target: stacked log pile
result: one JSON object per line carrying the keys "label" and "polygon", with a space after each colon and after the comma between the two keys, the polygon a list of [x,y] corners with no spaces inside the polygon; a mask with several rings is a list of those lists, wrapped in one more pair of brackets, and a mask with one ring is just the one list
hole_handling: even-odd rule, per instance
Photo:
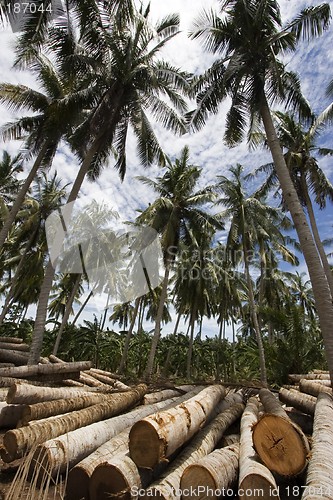
{"label": "stacked log pile", "polygon": [[[6,500],[47,498],[49,488],[54,482],[52,497],[72,500],[87,499],[92,500],[154,498],[169,500],[192,498],[202,499],[235,497],[248,499],[261,498],[301,498],[305,500],[333,499],[333,400],[328,373],[318,373],[289,377],[294,384],[279,390],[230,388],[219,384],[204,386],[185,386],[165,389],[150,393],[148,387],[142,384],[112,393],[114,387],[106,378],[116,380],[113,374],[90,368],[84,372],[93,377],[98,374],[101,386],[86,385],[78,387],[40,387],[29,384],[16,383],[7,389],[7,401],[0,403],[0,427],[7,427],[0,452],[5,467],[18,466],[17,474],[6,496]],[[37,366],[66,364],[55,359]]]}

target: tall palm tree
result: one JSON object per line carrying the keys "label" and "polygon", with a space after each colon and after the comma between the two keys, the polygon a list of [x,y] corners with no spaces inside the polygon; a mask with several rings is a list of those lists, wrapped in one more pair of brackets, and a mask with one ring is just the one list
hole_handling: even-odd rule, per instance
{"label": "tall palm tree", "polygon": [[304,117],[310,117],[310,108],[301,93],[299,80],[296,74],[286,71],[285,65],[278,57],[287,52],[294,52],[300,39],[309,39],[320,34],[328,27],[330,20],[330,6],[326,4],[306,8],[292,21],[283,26],[277,0],[223,0],[221,4],[221,15],[211,12],[204,12],[195,25],[191,38],[201,38],[206,48],[210,51],[219,54],[219,58],[203,76],[198,78],[195,86],[198,108],[190,115],[192,127],[197,128],[203,126],[209,113],[217,112],[220,102],[230,95],[232,102],[227,117],[225,138],[228,144],[235,144],[242,139],[248,123],[250,123],[250,132],[262,121],[282,191],[295,226],[309,272],[315,297],[330,372],[333,379],[333,337],[331,331],[333,319],[333,304],[326,276],[309,226],[290,176],[274,125],[270,109],[270,103],[279,101],[296,110]]}
{"label": "tall palm tree", "polygon": [[[186,104],[181,94],[186,92],[188,87],[188,75],[173,67],[168,63],[157,58],[159,52],[164,45],[179,32],[179,18],[175,15],[169,16],[153,27],[148,23],[149,7],[125,24],[113,24],[109,30],[103,29],[101,37],[107,44],[107,49],[101,53],[98,69],[94,67],[95,80],[89,89],[89,94],[93,100],[94,105],[84,121],[75,131],[71,138],[71,144],[83,160],[68,199],[69,203],[75,201],[83,181],[89,171],[92,179],[97,177],[110,152],[116,152],[117,160],[115,166],[123,179],[126,171],[126,146],[128,131],[131,126],[137,140],[139,157],[142,165],[150,165],[155,160],[163,162],[164,154],[154,133],[147,115],[148,111],[167,128],[181,134],[185,129],[183,121],[178,115],[178,111],[184,112]],[[47,268],[38,306],[29,362],[34,364],[40,355],[46,318],[48,298],[54,274],[51,262]],[[164,95],[171,101],[169,106],[163,99]],[[88,44],[92,41],[83,39],[83,43]]]}
{"label": "tall palm tree", "polygon": [[231,178],[224,176],[218,176],[217,190],[221,196],[218,202],[226,208],[220,215],[226,222],[229,218],[231,223],[228,234],[226,246],[230,252],[232,264],[237,265],[239,261],[239,256],[241,252],[247,283],[249,307],[258,346],[259,354],[261,379],[262,383],[267,384],[265,356],[258,314],[258,309],[255,299],[254,291],[250,268],[254,252],[258,251],[261,262],[266,258],[267,241],[275,241],[275,247],[279,246],[279,250],[288,251],[280,246],[284,239],[279,227],[288,226],[288,222],[280,210],[270,207],[264,203],[258,194],[248,195],[245,190],[243,169],[241,165],[230,168]]}
{"label": "tall palm tree", "polygon": [[[281,144],[285,149],[285,159],[293,182],[301,203],[308,213],[310,225],[314,238],[327,278],[332,296],[333,296],[333,275],[322,243],[317,225],[310,194],[313,196],[315,202],[318,204],[320,209],[324,209],[329,201],[333,202],[333,186],[319,165],[315,154],[326,156],[333,155],[333,149],[319,147],[316,143],[318,136],[323,125],[323,120],[318,118],[314,120],[312,125],[307,129],[289,113],[276,112],[275,115],[277,119],[277,132]],[[256,169],[256,173],[267,172],[268,176],[262,187],[263,193],[269,188],[275,187],[280,190],[278,179],[274,167],[274,163],[270,163]]]}
{"label": "tall palm tree", "polygon": [[146,177],[139,177],[139,179],[154,190],[159,196],[148,208],[141,213],[137,219],[137,223],[150,226],[161,234],[161,242],[164,255],[165,270],[158,311],[156,316],[154,334],[145,373],[147,378],[151,377],[153,369],[156,351],[160,335],[162,314],[167,295],[167,291],[171,269],[176,257],[181,240],[188,244],[196,240],[204,233],[210,234],[216,228],[222,228],[222,224],[212,215],[201,208],[213,201],[214,195],[212,189],[208,187],[195,192],[201,173],[201,169],[194,165],[189,164],[189,148],[184,146],[179,158],[173,163],[168,159],[168,168],[162,177],[152,180]]}

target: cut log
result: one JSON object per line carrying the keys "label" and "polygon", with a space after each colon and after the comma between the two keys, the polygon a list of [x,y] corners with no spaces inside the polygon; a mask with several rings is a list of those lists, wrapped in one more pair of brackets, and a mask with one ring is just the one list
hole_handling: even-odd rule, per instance
{"label": "cut log", "polygon": [[87,389],[85,390],[89,390],[89,387],[82,383],[77,380],[68,379],[64,379],[66,380],[63,380],[63,384],[70,387],[81,387]]}
{"label": "cut log", "polygon": [[45,375],[53,373],[71,373],[88,369],[91,367],[92,363],[89,361],[76,362],[53,364],[44,364],[24,366],[17,367],[11,368],[4,368],[0,369],[0,377],[22,377],[27,378],[39,375]]}
{"label": "cut log", "polygon": [[183,472],[180,483],[180,489],[184,492],[190,491],[194,497],[203,500],[208,498],[217,499],[221,497],[221,491],[231,491],[237,480],[239,464],[239,444],[236,443],[224,448],[216,450],[204,457],[194,464],[188,466]]}
{"label": "cut log", "polygon": [[303,471],[307,464],[307,460],[309,453],[309,444],[307,439],[300,427],[293,423],[274,395],[267,389],[261,389],[259,394],[265,410],[265,414],[260,419],[253,429],[253,444],[256,451],[265,465],[271,470],[283,476],[292,476],[298,474]]}
{"label": "cut log", "polygon": [[111,395],[89,393],[69,399],[59,399],[54,401],[50,401],[26,405],[22,417],[22,425],[27,425],[30,421],[44,419],[53,416],[59,415],[73,411],[83,409],[92,406],[92,405],[113,400],[113,396]]}
{"label": "cut log", "polygon": [[310,380],[302,379],[300,382],[300,388],[301,392],[317,397],[320,393],[326,393],[332,395],[332,389],[331,387],[327,387],[320,383],[316,383],[316,382]]}
{"label": "cut log", "polygon": [[156,415],[150,416],[136,423],[131,430],[129,441],[130,456],[137,466],[147,468],[152,468],[175,452],[181,446],[193,436],[205,423],[221,399],[225,396],[226,392],[224,388],[220,385],[216,385],[205,388],[196,396],[170,410],[158,413]]}
{"label": "cut log", "polygon": [[307,473],[306,484],[302,498],[302,500],[333,499],[333,400],[331,396],[323,393],[318,396],[315,413],[312,450]]}
{"label": "cut log", "polygon": [[[0,349],[0,361],[3,362],[13,363],[13,364],[18,366],[19,367],[26,368],[22,365],[26,365],[28,358],[28,353],[25,353],[21,351],[14,350]],[[1,368],[0,371],[0,376],[13,376],[9,373],[5,372],[9,370],[14,370],[18,368],[16,367],[9,367],[5,368]]]}
{"label": "cut log", "polygon": [[8,377],[0,377],[0,387],[6,388],[10,388],[12,386],[16,384],[25,385],[29,385],[38,387],[42,387],[46,385],[46,383],[44,382],[39,381],[29,380],[29,383],[27,380],[23,379]]}
{"label": "cut log", "polygon": [[[253,448],[252,439],[252,429],[257,424],[259,416],[259,403],[257,399],[252,397],[248,402],[241,419],[240,455],[239,460],[239,475],[238,490],[240,498],[253,499],[258,498],[257,491],[264,492],[260,495],[264,498],[270,498],[272,490],[277,491],[277,487],[275,479],[269,469],[261,463],[259,457]],[[274,497],[279,498],[278,494]]]}
{"label": "cut log", "polygon": [[0,336],[0,342],[11,343],[17,344],[21,344],[23,343],[23,339],[15,337],[10,337]]}
{"label": "cut log", "polygon": [[50,360],[46,357],[40,357],[39,362],[42,364],[50,364]]}
{"label": "cut log", "polygon": [[56,437],[74,430],[111,417],[129,408],[140,401],[148,388],[143,384],[125,393],[114,394],[112,398],[106,402],[96,404],[87,408],[62,415],[41,420],[28,426],[13,430],[7,431],[4,436],[3,443],[6,450],[13,460],[20,457],[34,446]]}
{"label": "cut log", "polygon": [[90,372],[85,372],[83,373],[90,375],[88,376],[92,377],[98,381],[103,383],[107,385],[113,386],[115,382],[115,379],[113,379],[105,375],[100,374],[95,372],[91,370],[88,371]]}
{"label": "cut log", "polygon": [[329,374],[329,371],[327,370],[323,370],[316,369],[312,370],[312,373],[319,374]]}
{"label": "cut log", "polygon": [[95,368],[91,368],[90,371],[104,375],[109,377],[113,379],[121,380],[125,378],[124,377],[123,375],[116,374],[112,372],[100,369]]}
{"label": "cut log", "polygon": [[20,405],[9,405],[5,402],[0,402],[0,428],[15,428],[18,422],[22,417],[24,406]]}
{"label": "cut log", "polygon": [[[101,463],[109,459],[122,452],[128,452],[128,438],[130,426],[125,431],[113,438],[107,441],[94,452],[88,456],[72,469],[70,470],[67,483],[67,497],[73,500],[78,500],[89,497],[89,480],[96,467]],[[194,390],[182,396],[170,399],[165,401],[139,407],[131,411],[127,416],[133,418],[132,424],[145,416],[158,411],[162,409],[166,409],[189,399],[202,390],[202,387],[196,387]],[[108,427],[108,420],[104,422]],[[90,437],[93,434],[89,433]]]}
{"label": "cut log", "polygon": [[170,398],[176,397],[180,395],[180,392],[176,390],[170,389],[166,389],[164,390],[158,391],[151,393],[145,395],[143,402],[143,404],[154,404],[154,403],[169,399]]}
{"label": "cut log", "polygon": [[299,381],[303,379],[308,380],[316,380],[314,379],[321,380],[330,380],[330,376],[329,373],[309,373],[307,374],[292,374],[288,375],[289,380],[294,383],[298,383]]}
{"label": "cut log", "polygon": [[49,358],[50,362],[55,363],[66,363],[58,357],[52,354],[48,356],[50,357]]}
{"label": "cut log", "polygon": [[203,457],[211,453],[218,442],[219,442],[227,428],[240,417],[244,409],[243,403],[237,403],[232,406],[221,413],[210,423],[195,436],[189,444],[169,466],[165,473],[146,490],[146,495],[142,497],[145,499],[154,498],[170,499],[170,491],[174,492],[172,498],[176,500],[180,499],[180,481],[183,471],[190,465],[194,464]]}
{"label": "cut log", "polygon": [[92,387],[102,387],[107,384],[104,384],[95,378],[91,376],[86,372],[81,372],[80,375],[79,380],[80,382]]}
{"label": "cut log", "polygon": [[280,387],[279,394],[279,398],[281,402],[289,405],[302,412],[310,415],[314,415],[315,408],[316,404],[316,398],[312,396],[296,391],[292,389],[288,390]]}
{"label": "cut log", "polygon": [[4,349],[7,350],[13,350],[18,352],[21,351],[25,352],[29,352],[30,348],[30,346],[26,344],[23,343],[19,344],[3,342],[0,336],[0,350]]}
{"label": "cut log", "polygon": [[130,388],[129,386],[118,380],[116,380],[113,386],[115,389],[123,391],[129,390]]}
{"label": "cut log", "polygon": [[[80,388],[70,388],[64,387],[60,388],[42,387],[36,387],[30,383],[11,383],[7,396],[7,403],[18,404],[32,404],[47,401],[72,398],[84,395],[90,395],[91,393]],[[13,381],[18,379],[10,379]]]}

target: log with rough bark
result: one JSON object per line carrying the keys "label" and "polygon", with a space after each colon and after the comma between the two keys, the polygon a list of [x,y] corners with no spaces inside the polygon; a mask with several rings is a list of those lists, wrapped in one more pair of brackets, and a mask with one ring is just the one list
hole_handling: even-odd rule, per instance
{"label": "log with rough bark", "polygon": [[312,396],[296,391],[292,389],[288,390],[280,387],[279,394],[279,398],[281,402],[289,405],[302,412],[310,415],[314,415],[315,408],[316,404],[316,398]]}
{"label": "log with rough bark", "polygon": [[12,383],[18,379],[11,379],[12,382],[7,394],[7,403],[18,404],[30,404],[61,399],[67,399],[85,395],[90,395],[91,393],[80,388],[69,388],[65,387],[59,388],[33,386],[30,381],[27,383]]}
{"label": "log with rough bark", "polygon": [[10,405],[5,402],[0,402],[0,428],[15,428],[17,424],[22,417],[24,409],[24,405]]}
{"label": "log with rough bark", "polygon": [[308,380],[330,380],[330,375],[327,373],[310,373],[306,374],[292,374],[288,375],[289,380],[294,383],[298,383],[299,381],[303,379]]}
{"label": "log with rough bark", "polygon": [[1,338],[0,339],[0,350],[4,349],[7,350],[13,350],[18,352],[22,351],[23,352],[29,352],[30,348],[30,346],[26,344],[23,343],[19,344],[3,342]]}
{"label": "log with rough bark", "polygon": [[217,499],[221,497],[220,492],[224,490],[229,491],[233,488],[237,480],[239,465],[239,444],[236,443],[214,451],[202,458],[194,464],[188,466],[183,473],[180,482],[180,489],[184,492],[191,491],[194,497],[203,500],[208,498]]}
{"label": "log with rough bark", "polygon": [[[146,499],[153,498],[161,498],[165,500],[176,500],[180,499],[180,481],[183,471],[190,465],[194,464],[203,457],[211,453],[216,445],[221,439],[223,434],[232,423],[239,419],[244,409],[243,403],[236,403],[221,413],[210,423],[198,433],[174,461],[172,461],[167,470],[162,474],[160,478],[147,488],[146,493],[142,498]],[[131,484],[131,476],[127,479]],[[174,494],[170,495],[173,490]]]}
{"label": "log with rough bark", "polygon": [[21,344],[23,343],[23,339],[15,337],[10,337],[0,336],[0,342],[10,343],[17,344]]}
{"label": "log with rough bark", "polygon": [[314,369],[313,371],[312,369],[312,373],[319,374],[329,374],[329,371],[327,370]]}
{"label": "log with rough bark", "polygon": [[94,387],[102,387],[106,385],[103,383],[91,376],[86,372],[81,372],[80,374],[79,381],[82,383],[86,384],[87,386]]}
{"label": "log with rough bark", "polygon": [[176,390],[172,389],[164,389],[166,390],[162,390],[151,393],[145,395],[143,402],[143,404],[151,404],[165,400],[166,400],[170,398],[176,397],[180,395],[180,392]]}
{"label": "log with rough bark", "polygon": [[116,380],[113,386],[116,389],[121,391],[125,391],[130,389],[130,387],[119,380]]}
{"label": "log with rough bark", "polygon": [[27,451],[36,445],[74,430],[111,417],[131,407],[140,401],[146,392],[147,388],[143,383],[130,391],[123,393],[114,394],[111,401],[100,403],[81,410],[74,411],[60,416],[52,417],[35,422],[28,426],[13,430],[7,431],[4,436],[3,443],[9,456],[13,459],[19,458]]}
{"label": "log with rough bark", "polygon": [[87,390],[91,389],[90,388],[84,384],[78,381],[79,380],[65,379],[62,383],[67,386],[72,387],[81,387],[86,389]]}
{"label": "log with rough bark", "polygon": [[318,396],[315,413],[314,420],[313,441],[310,460],[307,472],[306,484],[302,498],[302,500],[333,499],[333,401],[332,396],[323,393]]}
{"label": "log with rough bark", "polygon": [[64,363],[66,362],[62,360],[58,357],[52,354],[48,356],[50,357],[49,358],[50,362],[55,363]]}
{"label": "log with rough bark", "polygon": [[12,363],[17,366],[10,368],[12,367],[2,368],[0,370],[0,376],[12,376],[9,372],[7,375],[6,371],[10,370],[14,370],[18,367],[23,367],[25,366],[22,366],[27,364],[28,357],[28,353],[25,353],[21,351],[4,349],[0,349],[0,362],[5,362]]}
{"label": "log with rough bark", "polygon": [[256,451],[265,465],[271,470],[283,476],[290,476],[295,475],[303,471],[307,464],[308,455],[310,450],[308,440],[300,428],[290,420],[287,414],[280,404],[276,397],[267,389],[261,389],[259,395],[265,410],[264,414],[253,428],[253,444]]}
{"label": "log with rough bark", "polygon": [[104,384],[108,385],[113,386],[115,382],[115,379],[113,379],[108,376],[101,374],[94,372],[96,371],[89,370],[89,372],[84,372],[84,373],[89,375],[98,381],[103,383]]}
{"label": "log with rough bark", "polygon": [[40,375],[47,375],[55,373],[68,373],[79,372],[83,370],[89,369],[93,364],[89,361],[81,361],[79,362],[74,362],[54,364],[42,364],[36,365],[22,366],[11,368],[4,368],[0,369],[0,377],[22,377],[27,378]]}
{"label": "log with rough bark", "polygon": [[113,395],[108,395],[92,393],[86,393],[88,394],[83,394],[74,398],[66,399],[58,399],[58,400],[42,402],[29,405],[26,405],[22,415],[22,425],[27,425],[30,421],[44,419],[53,416],[59,415],[73,411],[83,409],[99,403],[110,401],[111,403]]}
{"label": "log with rough bark", "polygon": [[301,380],[300,381],[300,388],[301,392],[317,397],[320,393],[326,393],[332,395],[332,389],[331,387],[327,387],[321,383],[317,383],[314,381],[303,379]]}
{"label": "log with rough bark", "polygon": [[[109,459],[122,452],[128,452],[128,438],[131,426],[113,438],[107,441],[94,452],[87,457],[70,470],[67,483],[67,488],[66,492],[68,497],[72,500],[78,500],[89,497],[89,480],[96,467],[101,463]],[[147,415],[175,405],[182,401],[185,401],[201,391],[203,387],[196,387],[194,390],[184,395],[150,405],[146,405],[137,408],[131,411],[127,416],[132,418],[131,424]]]}
{"label": "log with rough bark", "polygon": [[[259,457],[253,448],[252,439],[252,429],[257,424],[259,416],[259,403],[257,399],[252,397],[248,402],[241,419],[240,455],[239,458],[239,474],[238,489],[240,498],[244,497],[248,499],[257,498],[255,491],[263,491],[262,498],[270,498],[270,492],[274,490],[277,491],[277,487],[275,479],[269,469],[261,463]],[[253,495],[245,494],[252,491]]]}
{"label": "log with rough bark", "polygon": [[152,468],[175,452],[181,446],[193,436],[205,423],[221,399],[225,396],[226,392],[224,388],[219,385],[204,388],[198,395],[183,403],[171,409],[146,418],[136,423],[131,430],[129,440],[129,444],[130,456],[137,466],[147,468]]}

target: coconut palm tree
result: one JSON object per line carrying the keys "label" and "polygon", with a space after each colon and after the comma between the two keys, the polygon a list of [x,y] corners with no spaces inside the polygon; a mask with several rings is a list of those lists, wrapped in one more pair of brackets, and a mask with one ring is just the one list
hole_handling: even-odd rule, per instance
{"label": "coconut palm tree", "polygon": [[[275,115],[277,119],[277,132],[281,144],[285,149],[285,158],[290,174],[292,180],[302,205],[307,211],[311,228],[318,251],[325,271],[332,295],[333,297],[333,275],[321,240],[314,213],[311,194],[320,209],[324,209],[329,201],[333,202],[333,186],[319,165],[315,154],[322,156],[333,155],[333,149],[319,147],[316,143],[320,132],[324,124],[323,120],[318,118],[314,120],[312,125],[306,129],[303,124],[295,120],[294,116],[288,113],[276,112]],[[257,168],[256,173],[266,172],[268,176],[262,187],[263,193],[274,186],[280,194],[280,188],[273,162]],[[286,205],[284,199],[282,204]]]}
{"label": "coconut palm tree", "polygon": [[[112,28],[102,38],[107,41],[107,49],[101,55],[102,59],[97,70],[94,66],[95,82],[89,89],[89,94],[94,97],[94,106],[82,123],[71,137],[71,144],[83,160],[68,199],[69,203],[75,201],[83,181],[89,171],[92,179],[96,178],[111,151],[115,152],[117,159],[115,167],[123,179],[126,171],[126,146],[128,131],[131,126],[137,140],[139,157],[142,165],[149,165],[155,160],[163,162],[164,154],[152,129],[147,113],[149,110],[155,119],[176,133],[182,133],[185,129],[183,121],[178,115],[177,111],[185,111],[186,104],[181,94],[186,92],[188,85],[188,75],[173,67],[168,63],[157,58],[159,52],[166,43],[179,32],[179,18],[175,15],[169,16],[153,27],[148,23],[149,8],[143,11],[125,25],[112,24]],[[40,299],[38,306],[30,359],[29,363],[34,363],[38,358],[41,348],[47,311],[47,304],[54,274],[51,262],[46,271]],[[163,99],[164,95],[171,101],[169,106]],[[90,40],[83,40],[87,45]]]}
{"label": "coconut palm tree", "polygon": [[179,248],[180,241],[190,244],[196,241],[204,233],[210,234],[217,228],[221,229],[222,225],[215,217],[201,208],[214,200],[214,194],[210,186],[195,192],[201,173],[201,169],[194,165],[189,164],[189,149],[185,146],[181,152],[180,157],[173,162],[168,158],[168,168],[162,177],[152,180],[146,177],[138,177],[141,181],[153,189],[159,196],[152,204],[141,213],[137,219],[137,223],[150,226],[161,234],[161,242],[164,255],[165,270],[159,305],[155,320],[155,329],[145,373],[146,377],[150,378],[153,370],[155,355],[160,334],[162,314],[167,295],[170,272]]}
{"label": "coconut palm tree", "polygon": [[233,266],[238,264],[241,256],[244,267],[247,285],[249,308],[259,350],[261,380],[265,385],[267,382],[264,349],[259,321],[258,309],[255,299],[254,291],[250,268],[254,260],[254,253],[258,252],[260,262],[266,262],[266,252],[270,249],[268,242],[273,241],[273,247],[277,248],[282,255],[290,257],[290,253],[284,245],[284,237],[280,231],[280,227],[290,228],[290,221],[283,215],[281,210],[266,205],[257,193],[250,195],[245,190],[243,167],[239,165],[230,168],[231,178],[224,176],[218,176],[218,181],[216,188],[220,196],[218,203],[223,205],[225,209],[220,215],[223,220],[231,222],[226,245],[230,253],[231,261]]}
{"label": "coconut palm tree", "polygon": [[197,109],[189,116],[192,127],[197,129],[203,126],[209,114],[217,112],[219,105],[227,96],[231,96],[231,106],[227,116],[225,138],[228,144],[235,144],[242,139],[249,123],[251,132],[262,121],[282,191],[295,226],[309,272],[312,284],[330,371],[333,379],[333,337],[331,331],[333,319],[333,304],[326,276],[309,226],[290,176],[274,125],[269,104],[280,101],[299,112],[301,116],[310,118],[311,113],[308,104],[302,95],[297,74],[288,71],[279,57],[288,52],[294,52],[300,39],[310,39],[314,36],[318,36],[328,27],[330,20],[330,6],[326,4],[306,8],[293,20],[283,25],[277,0],[225,0],[220,3],[221,16],[212,11],[203,13],[194,26],[191,38],[201,38],[206,48],[220,56],[205,74],[197,79],[194,88],[197,94]]}
{"label": "coconut palm tree", "polygon": [[21,155],[16,155],[13,159],[7,151],[3,151],[2,159],[0,162],[0,195],[1,203],[4,203],[10,205],[15,198],[20,187],[21,182],[17,178],[17,174],[23,172],[23,160]]}

